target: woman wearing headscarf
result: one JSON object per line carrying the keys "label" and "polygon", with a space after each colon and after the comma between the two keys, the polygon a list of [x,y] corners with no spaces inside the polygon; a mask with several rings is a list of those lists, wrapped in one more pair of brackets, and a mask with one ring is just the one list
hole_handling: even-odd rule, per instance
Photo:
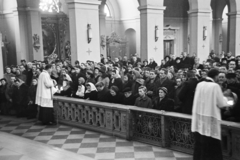
{"label": "woman wearing headscarf", "polygon": [[86,86],[86,90],[85,94],[84,99],[93,100],[97,100],[97,94],[98,96],[97,90],[94,84],[90,82],[91,83],[87,83]]}
{"label": "woman wearing headscarf", "polygon": [[153,109],[160,110],[168,111],[170,112],[174,111],[174,100],[168,98],[168,92],[167,88],[163,87],[161,87],[157,90],[159,91],[159,96],[154,99],[153,104]]}

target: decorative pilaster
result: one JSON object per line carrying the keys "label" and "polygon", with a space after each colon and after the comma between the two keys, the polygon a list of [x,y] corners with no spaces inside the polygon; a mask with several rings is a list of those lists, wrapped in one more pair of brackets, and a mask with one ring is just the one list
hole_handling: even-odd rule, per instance
{"label": "decorative pilaster", "polygon": [[213,49],[215,52],[216,53],[219,55],[221,54],[222,50],[223,37],[222,32],[222,20],[224,19],[220,18],[216,18],[218,19],[213,19],[212,34],[212,41]]}
{"label": "decorative pilaster", "polygon": [[100,23],[100,37],[101,35],[100,40],[101,40],[100,44],[101,48],[100,47],[101,51],[101,54],[103,54],[105,58],[106,56],[107,58],[107,54],[106,39],[106,35],[107,37],[106,32],[106,15],[105,13],[101,13],[100,11],[99,15]]}
{"label": "decorative pilaster", "polygon": [[208,57],[208,56],[210,49],[210,42],[209,38],[210,38],[209,34],[210,28],[210,9],[208,10],[191,10],[188,12],[189,16],[189,26],[190,31],[189,36],[190,40],[189,42],[190,50],[189,54],[192,55],[196,53],[197,57],[200,58],[200,61],[206,60]]}
{"label": "decorative pilaster", "polygon": [[2,34],[0,31],[0,77],[4,78],[3,77],[4,73],[3,58],[2,47],[2,42],[3,44],[2,39],[3,41]]}
{"label": "decorative pilaster", "polygon": [[231,51],[235,56],[240,55],[240,28],[239,30],[240,26],[240,12],[231,12],[233,13],[228,13],[229,19],[229,35],[228,33],[229,37],[229,51]]}
{"label": "decorative pilaster", "polygon": [[[76,59],[77,60],[81,62],[85,62],[88,60],[99,62],[100,60],[100,49],[99,18],[99,6],[101,2],[97,0],[85,1],[87,0],[67,0],[69,11],[70,33],[71,49],[72,59],[72,63],[74,63]],[[91,27],[91,33],[90,33],[92,37],[91,42],[88,41],[88,35],[89,37],[88,28],[88,23]]]}
{"label": "decorative pilaster", "polygon": [[17,56],[17,62],[19,63],[21,59],[26,59],[27,61],[38,60],[44,60],[42,36],[41,14],[38,8],[32,8],[26,7],[28,8],[20,8],[18,9],[18,13],[19,25],[18,23],[19,31],[19,38],[17,35],[18,40],[16,40]]}
{"label": "decorative pilaster", "polygon": [[139,8],[140,12],[140,16],[141,32],[140,30],[141,36],[141,56],[142,60],[153,58],[159,65],[164,56],[163,47],[163,30],[164,14],[165,6],[159,7],[147,5],[145,6],[140,6]]}

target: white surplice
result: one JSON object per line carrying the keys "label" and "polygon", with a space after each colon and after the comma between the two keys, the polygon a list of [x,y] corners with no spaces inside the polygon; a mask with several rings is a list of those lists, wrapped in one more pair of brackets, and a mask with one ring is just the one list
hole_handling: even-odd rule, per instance
{"label": "white surplice", "polygon": [[192,132],[197,132],[201,134],[202,135],[210,137],[221,140],[221,115],[220,108],[227,106],[228,106],[227,102],[223,95],[222,91],[220,87],[217,83],[214,83],[213,79],[207,77],[208,81],[209,80],[213,82],[205,82],[205,81],[198,84],[196,90],[193,104],[192,117],[192,124],[191,128]]}

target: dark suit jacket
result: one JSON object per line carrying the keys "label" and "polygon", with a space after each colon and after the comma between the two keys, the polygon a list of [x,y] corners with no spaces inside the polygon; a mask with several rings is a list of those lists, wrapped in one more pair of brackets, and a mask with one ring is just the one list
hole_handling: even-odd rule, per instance
{"label": "dark suit jacket", "polygon": [[194,97],[196,87],[198,83],[198,80],[195,78],[191,78],[191,79],[183,83],[182,89],[180,90],[179,95],[179,99],[182,103],[182,113],[188,114],[192,114],[192,109]]}
{"label": "dark suit jacket", "polygon": [[160,101],[160,99],[161,98],[157,97],[153,100],[153,109],[160,110],[162,110],[172,112],[174,111],[174,100],[170,99],[166,97]]}
{"label": "dark suit jacket", "polygon": [[168,97],[172,99],[174,99],[175,91],[175,83],[167,78],[168,79],[164,80],[161,84],[161,79],[159,79],[156,83],[156,87],[154,92],[154,96],[155,98],[158,97],[159,93],[159,90],[157,90],[161,87],[164,87],[168,89]]}

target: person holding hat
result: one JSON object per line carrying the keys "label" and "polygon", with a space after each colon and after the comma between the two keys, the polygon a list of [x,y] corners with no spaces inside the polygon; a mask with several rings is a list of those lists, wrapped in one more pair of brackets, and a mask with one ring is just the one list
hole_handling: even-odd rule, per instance
{"label": "person holding hat", "polygon": [[133,96],[132,91],[130,87],[126,87],[123,91],[124,95],[123,102],[124,105],[134,105],[136,100],[136,98],[137,97]]}
{"label": "person holding hat", "polygon": [[172,112],[174,111],[174,100],[168,98],[168,92],[167,88],[163,87],[161,87],[157,90],[159,91],[159,96],[154,99],[153,102],[153,109],[160,110],[162,110]]}

